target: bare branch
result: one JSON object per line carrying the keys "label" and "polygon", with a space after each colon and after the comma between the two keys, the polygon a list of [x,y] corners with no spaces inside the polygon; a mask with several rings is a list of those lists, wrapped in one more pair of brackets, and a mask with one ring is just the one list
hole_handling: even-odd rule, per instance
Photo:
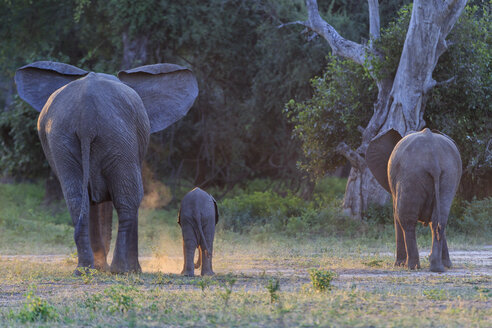
{"label": "bare branch", "polygon": [[357,128],[357,129],[362,135],[365,131],[365,130],[362,126],[359,125]]}
{"label": "bare branch", "polygon": [[442,81],[438,82],[433,79],[428,83],[425,84],[424,89],[424,93],[426,93],[432,89],[432,88],[442,86],[451,83],[456,80],[456,76],[454,76],[444,81]]}
{"label": "bare branch", "polygon": [[336,151],[342,155],[351,163],[352,167],[354,167],[360,170],[362,170],[365,166],[365,160],[356,152],[349,147],[346,143],[342,142],[336,147]]}
{"label": "bare branch", "polygon": [[379,39],[380,35],[380,20],[379,11],[378,0],[368,0],[369,10],[370,33],[370,36],[372,40],[374,40]]}
{"label": "bare branch", "polygon": [[434,86],[438,87],[441,86],[446,85],[455,81],[457,77],[455,76],[452,77],[444,81],[436,82],[436,85]]}
{"label": "bare branch", "polygon": [[294,22],[282,23],[282,24],[277,26],[278,29],[282,28],[286,26],[293,25],[300,25],[307,26],[306,23],[307,22],[299,21],[292,21]]}
{"label": "bare branch", "polygon": [[333,54],[350,59],[359,64],[363,65],[365,60],[366,47],[362,45],[346,39],[341,36],[333,27],[321,18],[316,0],[305,0],[308,13],[308,21],[303,24],[322,36],[329,44],[332,49]]}

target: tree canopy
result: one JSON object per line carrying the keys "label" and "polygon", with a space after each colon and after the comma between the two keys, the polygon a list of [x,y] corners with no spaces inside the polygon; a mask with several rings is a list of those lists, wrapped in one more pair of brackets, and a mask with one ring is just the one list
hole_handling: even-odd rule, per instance
{"label": "tree canopy", "polygon": [[[294,186],[305,174],[297,169],[297,161],[305,156],[303,167],[319,175],[343,163],[343,159],[335,154],[333,146],[340,137],[353,146],[361,138],[357,128],[369,119],[376,89],[363,68],[327,55],[329,47],[324,40],[297,26],[284,24],[306,17],[306,9],[303,0],[287,1],[260,0],[256,1],[222,0],[180,2],[155,0],[132,1],[126,0],[0,1],[0,106],[6,110],[0,115],[0,170],[10,175],[28,177],[45,176],[47,167],[35,130],[37,114],[16,98],[12,79],[16,68],[37,60],[56,60],[97,72],[115,73],[119,70],[157,62],[170,62],[190,67],[198,77],[200,93],[194,106],[186,117],[165,131],[152,135],[146,162],[157,177],[172,184],[184,179],[198,185],[231,186],[251,178],[264,177],[284,180]],[[450,48],[435,71],[446,79],[455,75],[459,76],[446,87],[435,89],[429,99],[426,120],[463,142],[472,167],[489,172],[490,160],[485,136],[488,130],[490,75],[484,68],[490,60],[490,37],[483,38],[490,29],[489,14],[471,10],[453,33],[458,45]],[[320,11],[343,36],[361,43],[369,42],[367,2],[333,0],[320,2]],[[397,43],[404,37],[405,12],[400,12],[399,20],[393,23],[396,11],[409,1],[393,0],[380,4],[381,26],[386,26],[380,42],[388,57],[396,58],[401,50]],[[452,118],[432,108],[454,108],[453,104],[460,104],[460,109],[452,112]],[[298,138],[291,138],[291,131],[295,124]],[[463,40],[474,39],[473,45],[465,46]],[[284,115],[286,102],[291,116]],[[459,91],[465,86],[469,93]],[[449,66],[448,62],[461,64]]]}

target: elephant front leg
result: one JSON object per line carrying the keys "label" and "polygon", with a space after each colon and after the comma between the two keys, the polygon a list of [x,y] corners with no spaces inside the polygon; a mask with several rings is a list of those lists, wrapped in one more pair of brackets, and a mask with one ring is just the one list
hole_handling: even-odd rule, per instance
{"label": "elephant front leg", "polygon": [[89,223],[91,247],[94,255],[94,264],[95,268],[101,271],[109,271],[109,266],[107,262],[107,256],[109,249],[111,238],[112,214],[112,202],[105,202],[98,204],[91,204],[90,209],[90,221]]}
{"label": "elephant front leg", "polygon": [[[445,270],[443,263],[443,246],[445,238],[444,233],[444,227],[439,228],[437,223],[432,222],[431,226],[432,236],[432,244],[431,253],[429,256],[430,267],[430,271],[435,272],[444,272]],[[449,254],[447,256],[449,259]],[[447,243],[446,248],[447,250]]]}
{"label": "elephant front leg", "polygon": [[407,256],[407,251],[406,253],[404,234],[401,226],[399,222],[398,222],[395,217],[394,222],[395,227],[396,249],[396,259],[394,265],[396,267],[403,266],[406,264]]}
{"label": "elephant front leg", "polygon": [[126,210],[118,210],[118,231],[116,245],[110,270],[114,273],[141,272],[141,268],[138,261],[138,217],[137,210],[130,211]]}

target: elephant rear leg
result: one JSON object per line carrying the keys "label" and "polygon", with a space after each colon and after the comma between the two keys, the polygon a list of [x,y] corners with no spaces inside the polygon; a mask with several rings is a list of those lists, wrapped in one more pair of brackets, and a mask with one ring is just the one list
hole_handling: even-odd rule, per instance
{"label": "elephant rear leg", "polygon": [[420,269],[420,265],[419,254],[416,239],[416,220],[412,220],[406,217],[399,215],[398,220],[400,225],[403,232],[405,247],[406,252],[407,256],[405,265],[411,270]]}
{"label": "elephant rear leg", "polygon": [[110,249],[112,224],[112,213],[113,209],[111,201],[97,204],[91,204],[90,211],[90,235],[91,245],[94,256],[94,265],[96,269],[103,271],[109,271],[109,266],[107,263],[107,255]]}
{"label": "elephant rear leg", "polygon": [[118,220],[118,230],[115,249],[114,251],[112,263],[110,269],[111,273],[126,273],[133,272],[138,273],[142,271],[138,259],[138,209],[118,208],[117,206]]}
{"label": "elephant rear leg", "polygon": [[[82,192],[89,192],[87,191],[82,191],[82,175],[79,168],[74,167],[74,168],[68,170],[69,174],[64,174],[64,171],[58,172],[59,178],[62,188],[64,196],[73,224],[75,228],[74,233],[74,238],[77,249],[78,259],[78,268],[94,268],[94,258],[90,243],[89,230],[89,208],[85,209],[82,205],[82,201],[83,197]],[[74,275],[80,275],[81,273],[78,269],[74,271]],[[75,174],[78,170],[80,174]]]}
{"label": "elephant rear leg", "polygon": [[395,267],[404,266],[406,263],[407,258],[407,254],[405,244],[404,234],[401,226],[395,216],[394,221],[395,228],[396,250],[396,259],[394,265]]}
{"label": "elephant rear leg", "polygon": [[[185,238],[187,239],[183,239],[183,246],[184,260],[183,269],[181,273],[182,275],[192,277],[194,276],[194,272],[195,266],[194,262],[195,250],[196,250],[198,245],[196,241],[196,240],[189,238],[191,239]],[[204,259],[202,255],[202,257],[202,267]]]}
{"label": "elephant rear leg", "polygon": [[447,242],[446,237],[444,232],[442,238],[443,239],[442,256],[442,260],[443,264],[446,268],[450,268],[452,267],[452,263],[450,259]]}

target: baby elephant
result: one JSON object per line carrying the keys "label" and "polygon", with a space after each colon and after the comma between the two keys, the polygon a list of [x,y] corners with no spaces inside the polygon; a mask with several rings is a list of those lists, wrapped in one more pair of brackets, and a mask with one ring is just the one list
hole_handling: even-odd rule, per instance
{"label": "baby elephant", "polygon": [[[183,239],[184,265],[181,274],[188,276],[194,276],[194,269],[201,267],[201,276],[214,275],[212,268],[212,262],[213,244],[215,229],[219,216],[216,202],[214,198],[196,186],[193,190],[186,194],[182,201],[178,216],[178,224],[181,226]],[[199,248],[199,257],[196,264],[193,263],[196,248]]]}

